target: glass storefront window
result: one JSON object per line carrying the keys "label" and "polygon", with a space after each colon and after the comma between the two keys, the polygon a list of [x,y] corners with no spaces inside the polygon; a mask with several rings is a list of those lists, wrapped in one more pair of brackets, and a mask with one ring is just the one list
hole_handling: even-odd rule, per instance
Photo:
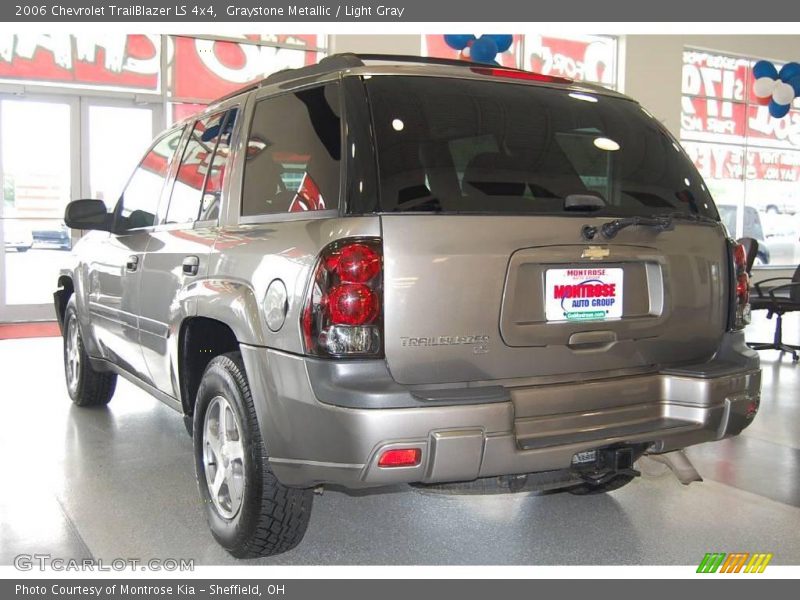
{"label": "glass storefront window", "polygon": [[307,65],[315,64],[318,60],[318,52],[301,49],[178,36],[171,38],[173,55],[168,72],[168,91],[172,98],[193,101],[209,101],[232,92],[250,83],[261,79],[272,73],[288,68],[297,68]]}
{"label": "glass storefront window", "polygon": [[682,106],[680,137],[687,152],[704,177],[720,210],[724,222],[734,237],[755,237],[764,249],[760,263],[778,266],[793,266],[800,262],[800,115],[800,110],[793,110],[783,119],[771,118],[767,107],[757,104],[751,96],[752,80],[751,68],[757,59],[731,56],[687,48],[683,53]]}
{"label": "glass storefront window", "polygon": [[[616,85],[617,51],[616,38],[609,36],[594,36],[590,35],[563,37],[547,36],[532,34],[514,34],[514,40],[510,49],[498,55],[497,60],[502,66],[520,68],[548,75],[562,76],[578,81],[596,83],[615,89]],[[460,53],[446,45],[443,34],[422,35],[422,56],[457,59]]]}

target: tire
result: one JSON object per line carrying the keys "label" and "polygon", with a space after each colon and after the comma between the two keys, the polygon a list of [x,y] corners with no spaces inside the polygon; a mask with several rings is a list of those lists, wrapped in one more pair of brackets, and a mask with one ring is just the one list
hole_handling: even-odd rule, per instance
{"label": "tire", "polygon": [[235,558],[251,558],[269,556],[285,552],[295,547],[303,539],[309,520],[313,502],[312,490],[285,487],[279,482],[271,470],[265,445],[262,439],[250,390],[240,353],[234,352],[218,356],[209,363],[204,373],[198,390],[194,413],[193,438],[198,487],[213,537]]}
{"label": "tire", "polygon": [[27,252],[30,248],[30,246],[19,246],[21,247],[17,247],[16,249],[18,253],[22,253]]}
{"label": "tire", "polygon": [[618,489],[630,483],[634,478],[634,476],[621,474],[604,483],[600,484],[583,483],[566,489],[571,494],[580,496],[600,494],[610,492]]}
{"label": "tire", "polygon": [[100,406],[107,405],[113,396],[116,387],[117,375],[109,372],[98,372],[93,369],[83,344],[79,325],[76,301],[74,294],[69,300],[65,311],[63,332],[63,353],[66,383],[69,396],[74,404],[81,407]]}

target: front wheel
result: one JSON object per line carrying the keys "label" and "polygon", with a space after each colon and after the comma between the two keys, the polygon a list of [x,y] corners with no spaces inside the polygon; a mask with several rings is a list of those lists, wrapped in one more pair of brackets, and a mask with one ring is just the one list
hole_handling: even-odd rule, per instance
{"label": "front wheel", "polygon": [[110,372],[99,372],[94,370],[91,365],[82,340],[78,318],[77,305],[73,294],[68,302],[64,317],[63,336],[63,354],[66,382],[69,395],[75,405],[82,407],[106,405],[111,399],[116,388],[117,375]]}
{"label": "front wheel", "polygon": [[198,391],[193,422],[195,463],[199,490],[212,534],[219,544],[237,558],[252,558],[278,554],[294,548],[303,538],[309,521],[313,500],[313,491],[286,487],[279,482],[271,470],[265,446],[261,436],[253,402],[240,353],[234,352],[215,357],[207,366]]}

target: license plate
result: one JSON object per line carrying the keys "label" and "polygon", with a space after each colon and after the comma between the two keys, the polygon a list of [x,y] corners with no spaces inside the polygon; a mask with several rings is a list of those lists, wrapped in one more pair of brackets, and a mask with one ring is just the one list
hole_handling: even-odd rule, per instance
{"label": "license plate", "polygon": [[547,321],[593,321],[622,318],[623,282],[623,268],[592,268],[547,269],[545,276],[545,305]]}
{"label": "license plate", "polygon": [[583,464],[595,462],[596,458],[596,450],[591,450],[587,451],[580,452],[574,455],[572,459],[572,464]]}

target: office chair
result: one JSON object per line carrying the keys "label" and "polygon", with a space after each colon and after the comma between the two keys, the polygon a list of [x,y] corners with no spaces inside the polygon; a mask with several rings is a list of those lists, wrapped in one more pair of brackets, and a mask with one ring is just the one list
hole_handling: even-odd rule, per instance
{"label": "office chair", "polygon": [[[771,319],[773,315],[777,315],[776,327],[773,341],[769,343],[751,343],[747,345],[756,350],[774,349],[792,354],[793,361],[798,362],[800,346],[782,343],[782,318],[785,313],[800,311],[800,265],[798,265],[792,277],[780,277],[767,279],[754,285],[755,296],[751,295],[751,310],[768,310],[767,318]],[[781,285],[765,288],[764,284],[779,281],[791,281]]]}

